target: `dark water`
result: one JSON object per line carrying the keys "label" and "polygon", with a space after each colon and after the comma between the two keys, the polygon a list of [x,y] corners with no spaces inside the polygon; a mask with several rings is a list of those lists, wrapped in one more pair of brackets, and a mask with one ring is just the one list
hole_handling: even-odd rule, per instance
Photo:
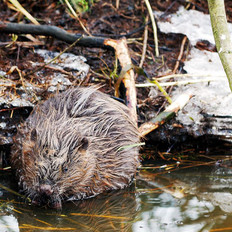
{"label": "dark water", "polygon": [[[230,157],[227,161],[219,162],[213,162],[206,165],[191,167],[181,166],[161,167],[156,164],[156,168],[144,169],[140,170],[135,182],[131,187],[125,190],[102,195],[88,200],[64,204],[62,211],[58,211],[38,208],[25,204],[18,196],[1,188],[0,193],[0,231],[6,232],[27,231],[96,231],[102,232],[109,231],[130,231],[139,232],[162,231],[182,232],[213,231],[232,231],[232,168]],[[13,188],[10,173],[3,172],[0,177],[0,183],[6,187]]]}

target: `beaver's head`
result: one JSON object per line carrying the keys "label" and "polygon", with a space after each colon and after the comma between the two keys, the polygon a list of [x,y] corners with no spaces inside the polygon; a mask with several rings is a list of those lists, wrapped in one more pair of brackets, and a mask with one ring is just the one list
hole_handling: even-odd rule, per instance
{"label": "beaver's head", "polygon": [[42,130],[38,127],[31,129],[29,124],[22,128],[25,138],[23,138],[22,144],[21,155],[17,157],[17,162],[20,162],[18,172],[20,185],[26,194],[35,204],[42,205],[46,204],[50,207],[61,208],[61,200],[70,198],[75,195],[75,199],[80,199],[88,197],[87,193],[90,192],[88,188],[96,170],[96,163],[94,155],[89,152],[91,149],[88,138],[81,138],[77,130],[75,130],[75,125],[72,125],[67,121],[62,123],[47,124]]}

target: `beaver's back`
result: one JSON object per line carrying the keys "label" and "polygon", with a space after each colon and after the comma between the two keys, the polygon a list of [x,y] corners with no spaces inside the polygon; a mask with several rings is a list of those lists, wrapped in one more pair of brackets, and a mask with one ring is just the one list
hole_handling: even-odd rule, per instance
{"label": "beaver's back", "polygon": [[139,139],[137,127],[130,117],[128,108],[108,96],[93,88],[84,88],[80,87],[71,89],[47,100],[42,104],[36,106],[32,113],[19,130],[16,136],[13,148],[12,165],[17,171],[19,178],[20,185],[26,192],[33,199],[35,203],[48,203],[55,206],[60,204],[61,199],[81,199],[93,196],[107,190],[120,189],[128,185],[131,181],[139,164],[138,157],[138,148],[130,145],[138,144]]}

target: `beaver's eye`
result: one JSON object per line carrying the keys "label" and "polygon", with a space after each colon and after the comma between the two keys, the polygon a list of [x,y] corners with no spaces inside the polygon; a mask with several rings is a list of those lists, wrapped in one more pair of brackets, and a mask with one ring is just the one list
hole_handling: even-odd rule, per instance
{"label": "beaver's eye", "polygon": [[89,143],[87,138],[83,138],[81,141],[81,148],[85,150],[88,148]]}
{"label": "beaver's eye", "polygon": [[67,167],[63,167],[62,170],[65,174],[68,170],[68,168]]}

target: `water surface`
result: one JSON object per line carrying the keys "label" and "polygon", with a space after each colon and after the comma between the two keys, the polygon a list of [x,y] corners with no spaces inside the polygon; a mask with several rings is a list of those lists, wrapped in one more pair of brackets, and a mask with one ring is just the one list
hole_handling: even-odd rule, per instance
{"label": "water surface", "polygon": [[[124,190],[100,195],[97,197],[83,201],[65,203],[62,210],[60,211],[35,207],[27,204],[19,197],[0,187],[0,213],[0,231],[8,232],[27,231],[93,231],[97,232],[110,231],[129,231],[138,232],[161,231],[183,232],[226,231],[232,231],[232,174],[230,157],[225,161],[210,162],[206,165],[200,165],[196,162],[186,166],[179,166],[175,164],[170,166],[154,165],[155,164],[146,165],[148,168],[141,169],[131,187]],[[1,184],[11,189],[15,189],[13,181],[9,172],[3,171],[0,176]]]}

